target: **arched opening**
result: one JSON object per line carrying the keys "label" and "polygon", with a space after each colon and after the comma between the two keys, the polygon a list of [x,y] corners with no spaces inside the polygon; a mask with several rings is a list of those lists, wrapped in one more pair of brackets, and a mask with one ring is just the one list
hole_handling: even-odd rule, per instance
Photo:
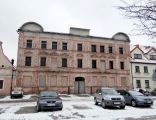
{"label": "arched opening", "polygon": [[83,77],[76,77],[75,79],[75,83],[74,87],[75,91],[75,94],[84,94],[85,92],[85,78]]}

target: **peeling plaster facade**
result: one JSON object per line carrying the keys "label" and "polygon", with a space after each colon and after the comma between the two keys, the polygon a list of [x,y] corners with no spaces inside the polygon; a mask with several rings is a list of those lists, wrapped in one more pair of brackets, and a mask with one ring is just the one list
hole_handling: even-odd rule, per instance
{"label": "peeling plaster facade", "polygon": [[[42,26],[37,23],[33,22],[29,22],[22,25],[18,30],[19,37],[18,46],[17,69],[17,85],[23,88],[26,93],[37,93],[42,90],[55,90],[61,93],[74,93],[78,94],[89,93],[94,93],[97,88],[103,86],[109,87],[113,87],[117,89],[127,89],[131,88],[130,73],[130,42],[129,38],[126,34],[122,33],[117,33],[111,38],[97,37],[89,35],[89,29],[75,28],[71,28],[69,33],[45,32]],[[46,48],[41,48],[42,41],[46,41]],[[57,45],[57,49],[52,49],[52,41]],[[78,44],[82,44],[79,46],[82,47],[82,51],[78,51]],[[78,59],[80,59],[80,68],[78,68]],[[124,65],[124,69],[121,69],[121,61]],[[123,54],[118,51],[122,48]],[[63,51],[63,46],[68,49]],[[104,46],[102,51],[100,46]],[[110,53],[109,49],[112,49],[112,53]],[[46,65],[41,65],[41,61]],[[67,64],[67,66],[63,67],[63,64]],[[95,52],[92,52],[93,48],[95,50]],[[63,63],[63,59],[65,59],[65,63]],[[30,66],[27,66],[27,61]],[[110,66],[113,67],[113,69],[110,69]],[[32,43],[31,46],[28,42]],[[31,66],[30,63],[30,58],[31,60]]]}

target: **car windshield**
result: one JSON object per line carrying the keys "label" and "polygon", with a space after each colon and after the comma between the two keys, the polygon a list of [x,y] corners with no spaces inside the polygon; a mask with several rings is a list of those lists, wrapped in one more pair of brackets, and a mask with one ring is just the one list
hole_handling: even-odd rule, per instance
{"label": "car windshield", "polygon": [[102,89],[102,93],[106,95],[116,95],[119,94],[115,91],[117,90],[111,89]]}
{"label": "car windshield", "polygon": [[132,95],[138,96],[142,96],[143,94],[137,91],[130,91],[128,92]]}
{"label": "car windshield", "polygon": [[42,97],[57,97],[59,95],[55,92],[41,92],[40,95]]}

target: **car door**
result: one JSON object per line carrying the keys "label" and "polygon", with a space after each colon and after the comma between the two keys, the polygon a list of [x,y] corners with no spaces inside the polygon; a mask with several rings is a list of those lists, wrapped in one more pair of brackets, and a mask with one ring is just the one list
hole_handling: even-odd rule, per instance
{"label": "car door", "polygon": [[126,93],[124,99],[125,97],[126,104],[131,104],[132,97],[128,92]]}

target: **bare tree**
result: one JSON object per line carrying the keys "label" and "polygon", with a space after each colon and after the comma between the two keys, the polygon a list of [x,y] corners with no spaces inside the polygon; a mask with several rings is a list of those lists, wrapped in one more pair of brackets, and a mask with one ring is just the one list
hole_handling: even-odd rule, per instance
{"label": "bare tree", "polygon": [[134,2],[127,2],[127,1],[123,0],[121,1],[124,2],[124,6],[117,7],[124,13],[124,15],[130,19],[135,19],[136,30],[138,30],[137,34],[142,35],[146,35],[151,38],[156,38],[156,0],[130,0]]}

